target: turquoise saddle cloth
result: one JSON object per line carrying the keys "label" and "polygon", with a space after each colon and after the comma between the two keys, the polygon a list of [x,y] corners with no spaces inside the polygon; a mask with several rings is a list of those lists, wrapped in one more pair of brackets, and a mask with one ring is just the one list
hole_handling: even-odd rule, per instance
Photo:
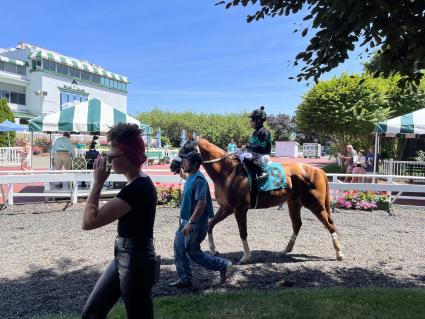
{"label": "turquoise saddle cloth", "polygon": [[[268,178],[266,180],[257,183],[257,192],[265,192],[275,190],[284,189],[287,185],[285,172],[281,164],[272,162],[267,167]],[[252,188],[252,173],[248,171],[248,177],[249,181],[250,189]]]}

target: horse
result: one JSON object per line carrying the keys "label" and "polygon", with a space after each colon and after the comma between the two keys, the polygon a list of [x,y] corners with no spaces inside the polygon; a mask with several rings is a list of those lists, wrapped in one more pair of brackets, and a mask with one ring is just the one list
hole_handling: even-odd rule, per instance
{"label": "horse", "polygon": [[[203,167],[213,182],[215,189],[215,197],[220,207],[209,222],[208,229],[208,238],[209,248],[212,254],[217,254],[213,236],[213,229],[215,225],[223,220],[233,213],[236,219],[244,253],[239,262],[244,264],[250,259],[251,255],[247,239],[247,212],[250,207],[251,196],[247,170],[234,155],[228,154],[222,149],[205,139],[199,137],[195,140],[186,142],[179,151],[179,155],[188,153],[196,150],[201,156]],[[258,193],[256,208],[267,208],[277,206],[287,202],[293,231],[283,254],[290,253],[293,249],[294,245],[302,224],[300,213],[302,205],[310,210],[330,232],[337,260],[343,260],[340,242],[337,235],[335,224],[330,215],[330,200],[328,180],[324,171],[314,166],[302,163],[293,162],[283,164],[286,177],[287,187],[283,189]],[[176,174],[180,172],[181,162],[173,160],[169,168]]]}

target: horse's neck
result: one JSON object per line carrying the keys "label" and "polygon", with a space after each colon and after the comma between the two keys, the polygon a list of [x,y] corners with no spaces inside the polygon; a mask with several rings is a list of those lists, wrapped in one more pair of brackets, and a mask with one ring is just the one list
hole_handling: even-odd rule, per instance
{"label": "horse's neck", "polygon": [[[203,165],[206,171],[214,183],[220,183],[224,181],[226,176],[234,169],[234,165],[230,159],[227,158],[211,163],[206,163]],[[218,159],[226,155],[226,152],[217,146],[204,139],[199,139],[198,144],[199,149],[202,157],[204,161],[213,160]]]}

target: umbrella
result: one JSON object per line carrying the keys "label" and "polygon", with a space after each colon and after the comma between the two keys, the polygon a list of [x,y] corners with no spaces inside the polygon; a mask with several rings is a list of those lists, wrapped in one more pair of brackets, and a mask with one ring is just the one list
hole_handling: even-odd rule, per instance
{"label": "umbrella", "polygon": [[61,111],[33,119],[29,123],[29,130],[34,131],[65,132],[98,132],[105,133],[113,126],[119,123],[131,123],[136,124],[146,131],[147,125],[143,125],[136,119],[97,99],[92,99],[85,102],[80,103],[74,106],[69,107]]}
{"label": "umbrella", "polygon": [[10,139],[9,132],[12,131],[26,131],[28,127],[14,123],[7,120],[3,121],[5,122],[0,123],[0,132],[8,132],[8,137],[9,145],[10,147]]}
{"label": "umbrella", "polygon": [[185,129],[182,129],[181,136],[180,135],[181,141],[180,146],[182,147],[186,142],[186,133]]}
{"label": "umbrella", "polygon": [[161,129],[159,128],[156,133],[156,146],[157,148],[161,148]]}

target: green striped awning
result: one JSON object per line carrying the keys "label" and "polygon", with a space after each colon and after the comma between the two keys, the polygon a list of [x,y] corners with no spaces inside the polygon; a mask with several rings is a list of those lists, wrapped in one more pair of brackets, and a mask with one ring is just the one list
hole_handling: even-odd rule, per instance
{"label": "green striped awning", "polygon": [[143,129],[146,125],[142,124],[134,118],[112,107],[97,99],[92,99],[90,100],[65,109],[60,112],[55,113],[41,117],[37,117],[29,122],[29,131],[60,132],[68,131],[73,132],[96,132],[105,133],[113,126],[119,123],[132,123],[136,124]]}
{"label": "green striped awning", "polygon": [[425,108],[419,110],[394,118],[384,121],[376,125],[374,132],[381,135],[392,136],[396,136],[413,137],[425,135]]}
{"label": "green striped awning", "polygon": [[14,64],[22,66],[25,66],[26,64],[26,62],[18,60],[11,59],[7,57],[1,56],[0,57],[0,61],[1,61]]}
{"label": "green striped awning", "polygon": [[29,58],[32,59],[41,58],[46,59],[60,63],[68,65],[68,66],[77,68],[81,70],[86,71],[97,74],[102,74],[106,77],[126,83],[128,83],[128,78],[124,76],[114,73],[105,70],[99,66],[95,66],[89,63],[80,62],[78,60],[63,56],[50,52],[42,50],[36,50],[38,51],[33,51],[29,54]]}

